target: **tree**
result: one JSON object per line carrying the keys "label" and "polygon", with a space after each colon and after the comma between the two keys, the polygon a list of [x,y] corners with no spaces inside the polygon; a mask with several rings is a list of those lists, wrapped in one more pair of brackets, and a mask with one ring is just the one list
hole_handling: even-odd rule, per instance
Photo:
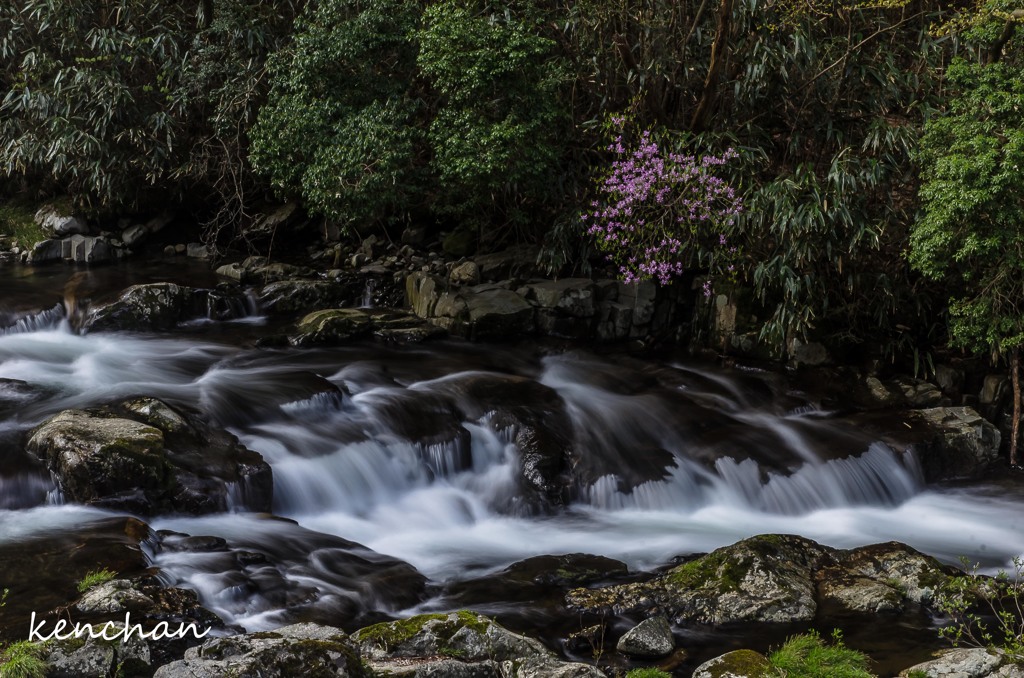
{"label": "tree", "polygon": [[923,181],[920,191],[922,215],[912,231],[910,258],[913,266],[932,278],[956,282],[957,292],[950,301],[950,344],[973,351],[989,353],[994,360],[1008,356],[1013,389],[1014,410],[1010,449],[1010,465],[1016,465],[1021,401],[1019,369],[1020,348],[1024,341],[1024,195],[1020,190],[1024,167],[1024,75],[1012,60],[989,60],[984,65],[957,59],[949,68],[946,77],[957,93],[950,101],[947,112],[928,121],[920,150]]}

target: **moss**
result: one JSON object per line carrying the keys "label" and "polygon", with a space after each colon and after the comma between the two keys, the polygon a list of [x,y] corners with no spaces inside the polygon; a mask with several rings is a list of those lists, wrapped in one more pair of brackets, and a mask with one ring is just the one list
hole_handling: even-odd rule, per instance
{"label": "moss", "polygon": [[750,564],[744,560],[717,553],[712,553],[696,560],[681,565],[669,571],[667,578],[668,582],[674,586],[689,589],[713,588],[721,593],[738,590],[741,582],[750,570]]}
{"label": "moss", "polygon": [[710,667],[709,675],[713,678],[726,678],[730,676],[743,676],[750,678],[765,676],[769,675],[769,664],[766,658],[759,653],[748,649],[742,649],[727,653],[721,657],[719,661]]}
{"label": "moss", "polygon": [[671,674],[656,668],[640,668],[631,670],[626,674],[625,678],[671,678]]}
{"label": "moss", "polygon": [[359,630],[353,636],[360,642],[371,642],[379,645],[386,650],[396,648],[420,633],[428,622],[436,622],[431,625],[430,633],[438,639],[438,652],[445,656],[458,657],[463,653],[448,646],[449,641],[463,627],[482,635],[486,633],[492,622],[487,618],[467,610],[461,610],[454,613],[444,614],[439,613],[419,615],[407,619],[380,623]]}
{"label": "moss", "polygon": [[34,210],[25,204],[16,202],[0,205],[0,235],[12,236],[19,246],[30,248],[36,243],[47,239],[47,234],[34,222]]}

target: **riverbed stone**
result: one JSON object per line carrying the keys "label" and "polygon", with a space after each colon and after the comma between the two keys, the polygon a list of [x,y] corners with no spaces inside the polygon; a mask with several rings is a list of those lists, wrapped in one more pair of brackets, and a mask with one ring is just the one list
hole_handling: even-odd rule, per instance
{"label": "riverbed stone", "polygon": [[309,623],[300,623],[267,632],[260,632],[208,640],[201,645],[187,650],[183,659],[160,667],[155,674],[155,678],[219,678],[226,676],[273,678],[289,678],[300,675],[312,678],[369,678],[370,674],[360,659],[358,649],[344,632],[337,628]]}
{"label": "riverbed stone", "polygon": [[86,234],[90,231],[86,220],[80,216],[75,214],[68,201],[56,201],[41,206],[34,215],[34,220],[39,227],[54,237],[60,238],[76,234]]}
{"label": "riverbed stone", "polygon": [[938,407],[908,412],[908,417],[926,431],[925,438],[914,447],[926,476],[931,479],[974,478],[983,475],[998,462],[1001,439],[1000,431],[970,407]]}
{"label": "riverbed stone", "polygon": [[478,286],[470,289],[471,293],[465,299],[467,306],[468,320],[471,326],[470,334],[472,339],[477,340],[503,339],[512,336],[531,333],[534,329],[533,322],[534,309],[525,299],[511,291],[503,289],[486,288]]}
{"label": "riverbed stone", "polygon": [[478,265],[473,261],[467,261],[454,266],[449,276],[451,282],[458,285],[475,285],[480,283],[480,271]]}
{"label": "riverbed stone", "polygon": [[64,411],[47,420],[30,433],[26,449],[45,462],[65,496],[72,501],[148,514],[168,510],[193,514],[220,512],[230,508],[231,497],[241,497],[239,508],[269,511],[272,488],[271,470],[259,454],[244,448],[233,435],[207,425],[194,416],[189,422],[181,413],[165,403],[148,398],[138,398],[104,408]]}
{"label": "riverbed stone", "polygon": [[554,309],[569,316],[577,318],[591,318],[595,313],[595,304],[597,293],[596,287],[591,279],[579,278],[567,278],[555,281],[545,281],[528,285],[528,297],[536,302],[541,308]]}
{"label": "riverbed stone", "polygon": [[260,307],[265,313],[279,315],[308,313],[325,308],[337,308],[355,303],[362,291],[362,285],[356,281],[347,279],[335,280],[315,280],[289,279],[274,282],[264,286],[257,293]]}
{"label": "riverbed stone", "polygon": [[729,652],[709,660],[698,666],[692,674],[692,678],[761,678],[769,673],[770,665],[765,656],[755,651],[747,649],[742,649]]}
{"label": "riverbed stone", "polygon": [[164,282],[131,286],[124,291],[115,302],[92,309],[83,321],[82,330],[89,331],[129,330],[136,331],[159,331],[171,329],[188,316],[194,304],[196,293],[194,289]]}
{"label": "riverbed stone", "polygon": [[668,620],[664,616],[658,615],[645,620],[625,633],[619,640],[616,646],[617,651],[634,657],[647,658],[657,658],[669,655],[676,647]]}
{"label": "riverbed stone", "polygon": [[305,346],[319,344],[339,344],[369,333],[372,329],[370,316],[366,312],[356,309],[336,309],[317,310],[302,318],[296,325],[296,334],[288,339],[294,346]]}
{"label": "riverbed stone", "polygon": [[425,614],[393,622],[385,622],[361,629],[353,634],[352,639],[357,642],[369,666],[381,675],[424,676],[483,676],[497,678],[506,675],[573,678],[600,678],[604,673],[589,665],[561,661],[538,641],[509,631],[489,618],[469,611],[449,613]]}
{"label": "riverbed stone", "polygon": [[906,669],[899,674],[901,678],[906,678],[912,675],[922,675],[933,678],[1024,678],[1024,669],[1010,661],[1009,657],[997,651],[985,648],[957,648],[940,652],[935,659],[915,665]]}

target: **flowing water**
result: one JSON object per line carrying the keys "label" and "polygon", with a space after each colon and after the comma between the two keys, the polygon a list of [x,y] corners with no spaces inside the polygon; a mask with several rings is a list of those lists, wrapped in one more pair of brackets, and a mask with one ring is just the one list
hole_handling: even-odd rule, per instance
{"label": "flowing water", "polygon": [[[896,539],[952,563],[962,555],[991,568],[1005,567],[1024,550],[1024,500],[1013,491],[987,485],[926,487],[913,456],[898,454],[849,423],[788,391],[777,374],[668,361],[646,361],[584,352],[447,343],[394,349],[370,343],[329,350],[259,349],[252,346],[262,327],[257,308],[214,333],[204,321],[158,336],[122,333],[74,334],[58,295],[68,274],[52,271],[33,278],[20,269],[0,270],[0,547],[61,531],[88,530],[111,513],[63,504],[47,474],[22,451],[25,431],[61,409],[87,407],[140,393],[196,408],[262,454],[274,469],[274,517],[237,512],[207,517],[162,516],[149,521],[153,529],[222,537],[234,553],[256,551],[267,557],[265,567],[242,569],[223,553],[158,550],[148,555],[165,582],[195,588],[206,605],[230,622],[251,630],[271,628],[296,618],[327,619],[354,611],[396,612],[404,604],[360,585],[361,571],[351,569],[353,555],[370,562],[380,553],[407,561],[436,584],[486,575],[530,556],[589,552],[623,560],[634,571],[654,568],[679,555],[704,552],[759,533],[797,533],[840,548]],[[523,490],[516,433],[522,421],[552,413],[575,459],[564,507],[552,509]],[[93,285],[120,288],[125,275],[113,273]]]}

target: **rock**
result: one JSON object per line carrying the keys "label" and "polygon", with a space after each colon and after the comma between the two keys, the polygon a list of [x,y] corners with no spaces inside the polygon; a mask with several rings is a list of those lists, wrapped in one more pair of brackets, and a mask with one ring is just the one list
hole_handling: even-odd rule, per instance
{"label": "rock", "polygon": [[[54,640],[44,644],[48,678],[106,678],[114,672],[124,676],[147,675],[153,671],[150,667],[151,655],[147,642],[137,635],[133,635],[126,639],[121,637],[115,642],[97,638]],[[124,628],[124,623],[112,623],[109,632],[111,638]],[[101,626],[97,625],[97,631],[102,630]]]}
{"label": "rock", "polygon": [[898,377],[890,380],[889,384],[902,393],[905,403],[912,408],[923,408],[934,407],[942,404],[943,396],[940,390],[933,384],[923,380],[906,377]]}
{"label": "rock", "polygon": [[675,650],[675,644],[670,626],[666,617],[658,615],[645,620],[624,634],[617,643],[616,648],[619,652],[635,657],[648,658],[657,658],[669,655]]}
{"label": "rock", "polygon": [[254,678],[289,678],[300,675],[312,678],[332,677],[369,678],[370,674],[360,659],[358,650],[346,634],[338,628],[308,623],[303,623],[280,628],[274,631],[248,634],[208,640],[198,647],[190,648],[183,659],[160,667],[155,674],[155,678],[220,678],[227,675]]}
{"label": "rock", "polygon": [[476,248],[477,239],[477,235],[474,229],[463,227],[459,227],[451,232],[443,239],[442,246],[443,251],[451,257],[462,257],[471,255]]}
{"label": "rock", "polygon": [[1008,389],[1009,385],[1009,381],[1005,375],[986,375],[983,381],[983,385],[979,395],[979,401],[982,406],[992,406],[996,405],[1001,401]]}
{"label": "rock", "polygon": [[280,315],[306,313],[321,309],[334,308],[353,304],[360,297],[362,289],[357,280],[281,280],[269,284],[260,289],[257,295],[261,309],[267,313]]}
{"label": "rock", "polygon": [[454,267],[451,272],[449,279],[452,283],[459,285],[475,285],[480,283],[480,273],[478,265],[472,261],[467,261]]}
{"label": "rock", "polygon": [[226,264],[219,267],[215,271],[217,274],[235,281],[240,282],[244,276],[245,272],[240,263],[236,263]]}
{"label": "rock", "polygon": [[72,501],[99,505],[146,504],[141,495],[151,498],[161,495],[170,485],[171,468],[164,455],[162,431],[128,419],[100,417],[78,410],[67,410],[49,419],[33,431],[27,445],[27,450],[46,462],[66,497]]}
{"label": "rock", "polygon": [[596,331],[597,339],[604,342],[619,341],[628,338],[632,324],[632,307],[615,301],[601,304]]}
{"label": "rock", "polygon": [[26,449],[45,462],[65,496],[72,501],[148,514],[169,511],[193,514],[221,512],[234,507],[262,511],[270,510],[272,487],[271,469],[259,454],[243,447],[232,434],[208,426],[197,417],[187,420],[180,412],[155,399],[139,398],[103,408],[88,410],[67,410],[50,418],[31,432]]}
{"label": "rock", "polygon": [[465,611],[446,614],[427,614],[393,622],[385,622],[361,629],[352,635],[352,639],[358,642],[370,668],[383,675],[432,676],[484,676],[496,678],[506,675],[573,678],[597,678],[605,675],[593,666],[560,661],[538,641],[511,632],[486,617]]}
{"label": "rock", "polygon": [[426,240],[427,231],[426,227],[420,226],[414,226],[405,229],[402,233],[400,239],[401,243],[419,247],[425,244]]}
{"label": "rock", "polygon": [[[264,208],[261,213],[256,215],[250,223],[242,228],[242,233],[245,239],[253,243],[268,243],[272,241],[281,227],[286,225],[293,228],[298,225],[294,223],[302,216],[296,202],[289,202],[282,205]],[[281,231],[283,237],[285,232]]]}
{"label": "rock", "polygon": [[85,234],[89,232],[88,225],[84,218],[74,215],[73,210],[59,202],[42,205],[34,216],[35,223],[42,228],[44,232],[49,233],[58,238],[78,234]]}
{"label": "rock", "polygon": [[164,256],[174,256],[177,254],[176,247],[173,245],[166,245],[163,250]]}
{"label": "rock", "polygon": [[398,311],[382,309],[373,311],[370,315],[372,334],[377,338],[389,343],[402,344],[418,343],[445,336],[447,332],[440,327],[428,323],[414,315]]}
{"label": "rock", "polygon": [[971,408],[963,407],[941,407],[908,412],[908,417],[927,431],[924,441],[913,446],[927,478],[972,478],[981,476],[997,463],[1001,439],[1000,431]]}
{"label": "rock", "polygon": [[84,320],[82,326],[83,331],[129,330],[134,331],[159,331],[172,329],[180,322],[191,316],[196,304],[196,293],[194,289],[164,282],[132,286],[125,290],[116,301],[91,310]]}
{"label": "rock", "polygon": [[99,585],[87,591],[75,605],[76,609],[83,614],[117,615],[126,612],[144,612],[152,610],[156,605],[154,600],[134,587],[130,580],[122,579],[115,579]]}
{"label": "rock", "polygon": [[695,623],[719,624],[743,621],[754,622],[791,622],[812,620],[817,608],[812,572],[829,551],[811,540],[791,535],[761,535],[717,550],[703,557],[676,567],[651,581],[596,589],[575,589],[567,594],[566,601],[570,608],[598,613],[611,611],[616,614],[648,613],[660,608],[677,624]]}
{"label": "rock", "polygon": [[422,318],[428,318],[434,315],[434,310],[442,291],[445,287],[444,283],[436,277],[422,272],[414,272],[406,278],[406,298],[408,304],[416,315]]}
{"label": "rock", "polygon": [[923,675],[929,678],[1017,678],[1024,677],[1024,670],[1011,662],[1006,655],[984,648],[959,648],[944,651],[935,659],[907,668],[899,674],[901,678],[908,678],[913,675]]}
{"label": "rock", "polygon": [[148,238],[149,233],[144,224],[138,224],[125,229],[121,234],[121,239],[127,247],[132,247],[142,244]]}
{"label": "rock", "polygon": [[761,678],[769,673],[770,664],[764,656],[752,650],[742,649],[723,654],[705,662],[696,668],[692,674],[692,678]]}
{"label": "rock", "polygon": [[183,243],[178,244],[174,245],[174,250],[176,255],[182,255],[186,254],[187,250],[187,245]]}
{"label": "rock", "polygon": [[366,312],[356,309],[325,309],[308,314],[296,324],[296,334],[288,338],[291,344],[297,346],[306,346],[320,344],[337,345],[348,341],[356,337],[368,334],[371,330],[370,316]]}
{"label": "rock", "polygon": [[963,370],[947,365],[938,365],[935,369],[935,381],[945,395],[954,397],[959,396],[961,392],[965,378],[965,374]]}
{"label": "rock", "polygon": [[657,288],[654,282],[649,280],[632,283],[618,283],[617,301],[632,309],[633,323],[637,325],[644,325],[650,322],[653,318]]}
{"label": "rock", "polygon": [[882,612],[896,613],[903,610],[907,602],[926,604],[931,602],[936,591],[954,572],[934,559],[898,542],[889,542],[834,553],[836,564],[823,567],[815,573],[820,601],[835,601],[850,611],[875,614]]}
{"label": "rock", "polygon": [[477,292],[475,288],[468,288],[474,292],[466,298],[468,320],[471,325],[470,335],[473,340],[501,339],[521,334],[527,334],[533,331],[533,307],[521,297],[513,292],[502,289],[493,289]]}
{"label": "rock", "polygon": [[35,243],[29,256],[30,262],[34,264],[48,263],[63,260],[63,246],[61,240],[50,239]]}
{"label": "rock", "polygon": [[210,258],[210,252],[207,246],[202,243],[187,243],[186,254],[189,258],[206,259]]}
{"label": "rock", "polygon": [[831,362],[831,357],[824,345],[818,342],[809,342],[805,343],[795,338],[791,344],[790,351],[790,355],[792,363],[798,366],[820,366]]}
{"label": "rock", "polygon": [[546,281],[528,285],[528,298],[534,299],[541,308],[555,309],[569,316],[577,318],[591,318],[595,313],[596,288],[592,280],[579,278],[569,278],[556,281]]}
{"label": "rock", "polygon": [[536,264],[538,252],[536,248],[527,246],[517,246],[500,252],[483,255],[475,255],[474,260],[477,264],[481,273],[481,281],[496,281],[519,277],[529,277],[539,272]]}

